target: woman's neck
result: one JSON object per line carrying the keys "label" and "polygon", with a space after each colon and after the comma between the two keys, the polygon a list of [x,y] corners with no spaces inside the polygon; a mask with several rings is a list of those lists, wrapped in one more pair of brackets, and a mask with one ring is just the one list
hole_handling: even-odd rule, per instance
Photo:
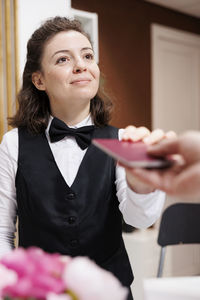
{"label": "woman's neck", "polygon": [[61,120],[65,122],[67,125],[72,126],[77,124],[84,120],[89,114],[90,109],[90,105],[87,105],[89,106],[82,108],[84,109],[79,109],[79,110],[71,108],[66,111],[55,110],[55,109],[51,111],[52,116],[56,117]]}

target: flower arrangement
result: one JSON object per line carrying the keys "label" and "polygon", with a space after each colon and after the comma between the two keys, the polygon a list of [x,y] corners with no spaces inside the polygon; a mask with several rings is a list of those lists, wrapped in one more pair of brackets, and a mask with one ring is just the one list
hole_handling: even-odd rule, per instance
{"label": "flower arrangement", "polygon": [[56,254],[49,254],[38,248],[32,247],[27,249],[18,248],[8,253],[7,255],[0,259],[0,299],[6,300],[13,299],[19,299],[64,300],[125,300],[127,295],[127,289],[123,287],[117,279],[109,272],[102,269],[86,257],[79,257],[73,258]]}

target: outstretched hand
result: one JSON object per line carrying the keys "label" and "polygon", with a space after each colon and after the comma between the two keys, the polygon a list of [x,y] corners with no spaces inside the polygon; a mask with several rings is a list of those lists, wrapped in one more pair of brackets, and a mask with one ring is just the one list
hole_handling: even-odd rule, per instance
{"label": "outstretched hand", "polygon": [[148,153],[157,156],[176,155],[174,164],[171,168],[167,169],[159,170],[151,170],[141,169],[137,168],[128,170],[130,179],[131,175],[141,181],[148,186],[150,186],[164,191],[170,195],[177,196],[200,196],[200,132],[188,132],[183,134],[179,137],[166,140],[163,140],[157,144],[149,146]]}

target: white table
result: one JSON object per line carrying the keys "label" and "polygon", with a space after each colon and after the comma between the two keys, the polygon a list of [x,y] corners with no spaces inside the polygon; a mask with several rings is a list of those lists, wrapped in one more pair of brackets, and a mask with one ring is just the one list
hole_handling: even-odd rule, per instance
{"label": "white table", "polygon": [[158,278],[146,279],[143,281],[144,293],[144,300],[195,300],[200,299],[200,276],[194,276],[190,277],[174,277]]}

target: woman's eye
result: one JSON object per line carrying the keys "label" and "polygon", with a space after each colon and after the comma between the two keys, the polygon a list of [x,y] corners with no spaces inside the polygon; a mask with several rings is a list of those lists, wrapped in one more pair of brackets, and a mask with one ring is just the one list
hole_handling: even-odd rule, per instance
{"label": "woman's eye", "polygon": [[56,62],[58,64],[66,62],[68,60],[67,57],[63,57],[59,58]]}
{"label": "woman's eye", "polygon": [[91,61],[94,57],[94,55],[90,53],[88,54],[86,54],[85,57],[87,59],[91,59]]}

